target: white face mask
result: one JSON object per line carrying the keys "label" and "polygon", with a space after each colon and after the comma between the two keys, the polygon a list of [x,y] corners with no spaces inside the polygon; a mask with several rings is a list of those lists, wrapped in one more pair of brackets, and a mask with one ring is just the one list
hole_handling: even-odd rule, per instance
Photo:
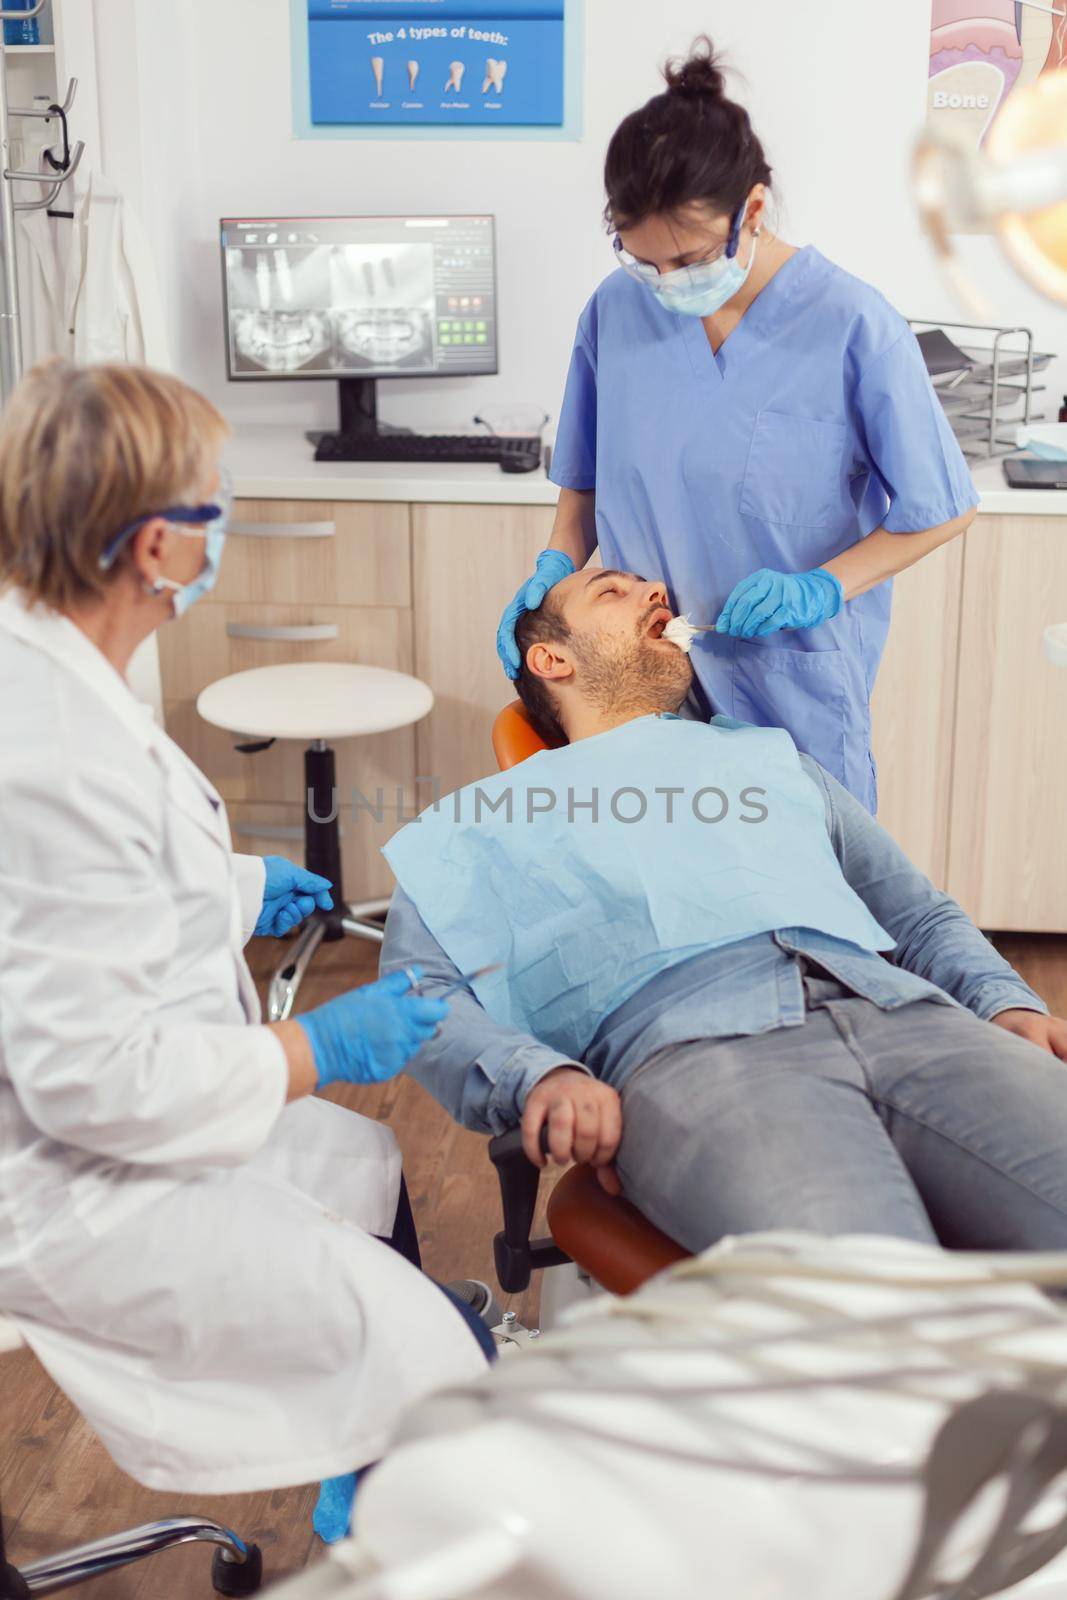
{"label": "white face mask", "polygon": [[660,274],[654,266],[631,257],[622,246],[619,237],[615,236],[614,247],[620,263],[628,273],[646,286],[666,310],[704,318],[715,313],[739,292],[750,274],[755,258],[760,228],[755,230],[747,264],[742,266],[737,258],[741,228],[748,206],[747,199],[737,212],[726,248],[715,260],[685,266]]}

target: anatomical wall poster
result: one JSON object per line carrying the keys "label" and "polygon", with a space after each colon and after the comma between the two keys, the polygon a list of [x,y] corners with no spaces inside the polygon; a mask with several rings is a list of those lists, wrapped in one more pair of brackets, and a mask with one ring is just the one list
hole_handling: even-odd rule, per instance
{"label": "anatomical wall poster", "polygon": [[552,126],[564,122],[564,0],[308,0],[311,120],[316,125],[379,125]]}
{"label": "anatomical wall poster", "polygon": [[930,121],[952,129],[967,145],[980,146],[1007,98],[1044,73],[1060,67],[1067,56],[1067,0],[933,0],[928,97]]}

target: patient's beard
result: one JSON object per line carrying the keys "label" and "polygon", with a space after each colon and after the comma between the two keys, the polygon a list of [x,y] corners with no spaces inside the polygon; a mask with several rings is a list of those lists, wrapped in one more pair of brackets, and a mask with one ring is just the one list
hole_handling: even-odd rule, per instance
{"label": "patient's beard", "polygon": [[692,667],[688,656],[674,646],[636,636],[629,640],[594,633],[580,638],[572,635],[571,645],[577,668],[575,686],[588,706],[609,721],[618,722],[653,713],[677,711],[688,693],[692,679]]}

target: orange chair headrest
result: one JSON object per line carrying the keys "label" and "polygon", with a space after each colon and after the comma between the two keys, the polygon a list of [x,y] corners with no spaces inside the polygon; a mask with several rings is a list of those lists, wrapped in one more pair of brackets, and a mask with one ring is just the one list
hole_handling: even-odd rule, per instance
{"label": "orange chair headrest", "polygon": [[515,698],[498,713],[493,726],[492,739],[493,748],[500,770],[506,770],[546,748],[550,748],[535,731],[520,700]]}

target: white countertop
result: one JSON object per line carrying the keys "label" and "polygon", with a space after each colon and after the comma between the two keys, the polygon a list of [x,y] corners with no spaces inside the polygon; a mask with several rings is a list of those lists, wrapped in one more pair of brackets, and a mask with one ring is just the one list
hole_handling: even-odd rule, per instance
{"label": "white countertop", "polygon": [[982,513],[1008,515],[1067,515],[1067,491],[1051,489],[1017,489],[1009,487],[1004,478],[1001,458],[972,467],[972,476],[980,495],[979,509]]}
{"label": "white countertop", "polygon": [[[234,476],[236,493],[242,499],[388,501],[432,503],[481,503],[511,505],[555,505],[559,492],[540,468],[529,474],[504,474],[495,464],[369,463],[319,464],[313,460],[313,448],[299,428],[270,426],[238,432],[227,447],[226,458]],[[980,511],[991,514],[1026,515],[1067,514],[1067,492],[1052,490],[1016,490],[1005,484],[1000,459],[973,468],[973,476],[980,493]]]}
{"label": "white countertop", "polygon": [[494,464],[395,463],[391,462],[315,463],[313,447],[299,428],[271,426],[237,432],[226,448],[225,459],[234,477],[236,496],[245,499],[352,501],[391,501],[433,503],[491,503],[511,505],[555,505],[559,492],[540,467],[529,474],[505,474]]}

